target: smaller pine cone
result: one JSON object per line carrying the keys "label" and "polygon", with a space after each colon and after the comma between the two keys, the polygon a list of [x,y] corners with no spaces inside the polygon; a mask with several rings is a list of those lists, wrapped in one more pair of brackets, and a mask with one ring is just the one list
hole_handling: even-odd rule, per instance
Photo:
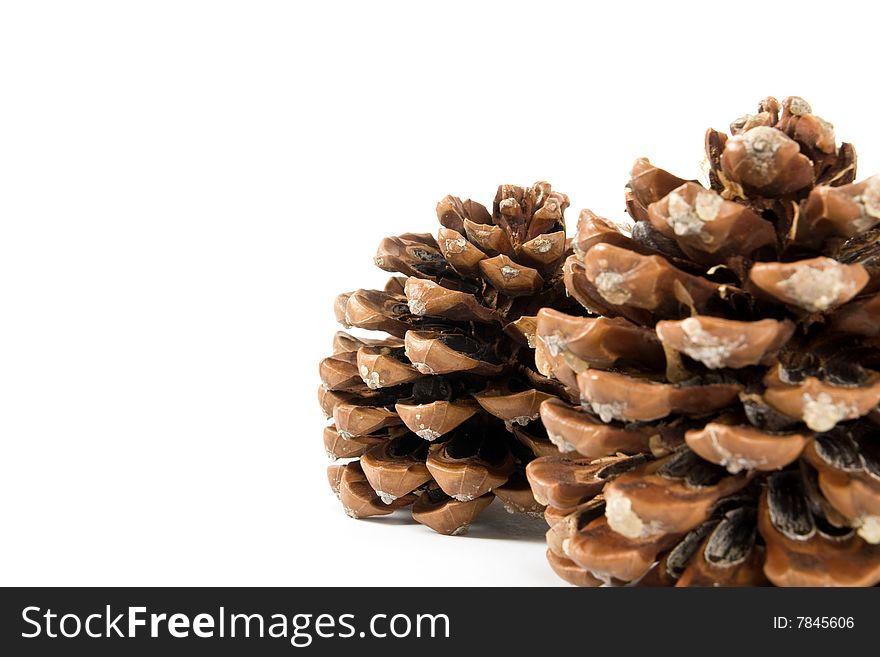
{"label": "smaller pine cone", "polygon": [[556,398],[564,388],[536,371],[533,349],[537,310],[543,307],[572,308],[564,292],[561,266],[567,254],[564,215],[569,199],[542,181],[530,187],[499,186],[491,212],[479,203],[448,196],[437,205],[438,235],[408,233],[382,240],[375,258],[376,265],[394,274],[384,290],[360,290],[340,295],[335,304],[337,320],[347,327],[383,333],[379,337],[361,338],[341,331],[334,337],[333,355],[320,362],[320,405],[332,422],[324,431],[324,446],[333,463],[327,474],[348,515],[358,518],[389,514],[398,508],[411,507],[414,519],[443,534],[461,534],[497,496],[509,511],[541,514],[544,506],[534,499],[523,472],[534,456],[555,451],[537,419],[541,402]]}

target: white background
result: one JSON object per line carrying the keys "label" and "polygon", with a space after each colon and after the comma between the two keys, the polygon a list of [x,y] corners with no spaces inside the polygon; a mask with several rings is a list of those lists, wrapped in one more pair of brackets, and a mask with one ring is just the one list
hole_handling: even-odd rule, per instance
{"label": "white background", "polygon": [[321,415],[316,404],[317,362],[331,345],[333,297],[340,291],[381,285],[387,277],[370,262],[380,237],[401,231],[435,231],[434,203],[449,192],[491,203],[497,184],[547,180],[571,197],[570,227],[583,206],[619,219],[629,165],[640,154],[686,178],[697,176],[705,127],[723,128],[767,95],[801,94],[859,148],[862,177],[879,170],[877,11],[870,3],[573,3],[504,3],[153,2],[3,3],[0,21],[0,585],[120,585],[557,584],[545,561],[541,522],[512,523],[497,509],[466,538],[445,538],[404,520],[353,521],[344,516],[325,482]]}

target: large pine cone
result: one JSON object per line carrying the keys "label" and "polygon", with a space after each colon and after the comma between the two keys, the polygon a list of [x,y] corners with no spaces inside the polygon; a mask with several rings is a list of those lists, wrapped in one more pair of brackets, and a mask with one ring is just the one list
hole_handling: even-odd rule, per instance
{"label": "large pine cone", "polygon": [[564,215],[569,199],[542,182],[530,187],[500,186],[491,213],[482,204],[449,196],[436,206],[441,227],[437,239],[427,234],[407,234],[383,239],[374,261],[381,269],[405,275],[393,277],[384,290],[359,290],[336,298],[337,319],[345,326],[384,332],[390,337],[363,340],[340,331],[334,338],[334,355],[321,361],[320,405],[333,421],[323,432],[328,455],[336,461],[328,470],[330,481],[349,515],[359,518],[386,514],[411,504],[414,519],[444,534],[460,534],[497,495],[511,511],[540,513],[544,507],[536,502],[525,479],[524,467],[538,454],[555,452],[537,420],[541,402],[561,392],[560,384],[537,373],[534,363],[535,316],[539,308],[568,306],[560,268],[567,254]]}
{"label": "large pine cone", "polygon": [[874,585],[880,581],[880,235],[880,175],[855,184],[856,158],[851,144],[837,145],[832,126],[812,113],[803,98],[762,101],[758,113],[733,121],[730,136],[709,129],[706,141],[709,186],[680,179],[642,159],[635,163],[625,199],[634,224],[629,231],[584,210],[565,270],[566,288],[594,316],[574,317],[546,309],[539,314],[536,362],[540,370],[567,385],[571,403],[550,399],[541,405],[541,419],[561,453],[532,461],[527,471],[536,499],[548,504],[548,558],[559,576],[579,585],[638,582],[656,585]]}

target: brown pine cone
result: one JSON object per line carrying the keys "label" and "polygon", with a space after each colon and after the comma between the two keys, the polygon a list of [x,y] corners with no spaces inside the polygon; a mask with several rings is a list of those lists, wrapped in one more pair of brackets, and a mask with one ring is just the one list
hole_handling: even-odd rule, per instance
{"label": "brown pine cone", "polygon": [[625,201],[634,224],[627,230],[584,210],[564,271],[567,290],[591,313],[584,318],[542,309],[537,320],[536,362],[539,370],[566,385],[571,403],[553,398],[542,403],[541,418],[562,455],[542,457],[528,465],[528,478],[538,501],[547,501],[549,563],[563,579],[581,585],[640,582],[647,585],[871,586],[880,582],[880,186],[880,175],[856,183],[856,156],[851,144],[837,145],[831,124],[814,115],[804,99],[764,100],[756,113],[732,122],[729,136],[709,129],[706,140],[709,186],[678,178],[643,159],[635,162]]}
{"label": "brown pine cone", "polygon": [[437,238],[427,234],[407,234],[383,239],[374,261],[381,269],[404,275],[392,277],[384,290],[358,290],[336,298],[336,317],[344,326],[383,332],[388,336],[365,340],[340,331],[334,340],[333,355],[320,363],[320,402],[325,415],[334,421],[324,431],[325,448],[335,462],[329,469],[330,482],[348,514],[357,518],[386,514],[411,504],[413,518],[443,534],[461,534],[482,510],[498,496],[510,511],[540,513],[544,509],[533,497],[524,475],[525,465],[537,455],[555,451],[537,419],[541,402],[559,395],[562,386],[536,372],[533,350],[536,312],[543,307],[572,307],[565,296],[561,266],[567,254],[564,215],[569,200],[542,181],[531,187],[500,186],[491,212],[478,202],[447,196],[436,207],[441,226]]}

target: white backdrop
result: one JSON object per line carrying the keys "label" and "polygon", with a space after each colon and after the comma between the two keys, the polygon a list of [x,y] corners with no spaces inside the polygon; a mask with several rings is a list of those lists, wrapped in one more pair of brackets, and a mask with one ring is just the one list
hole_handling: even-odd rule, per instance
{"label": "white backdrop", "polygon": [[545,561],[541,522],[513,522],[496,509],[469,537],[447,538],[397,518],[355,522],[344,516],[325,482],[316,363],[330,347],[336,293],[382,284],[387,276],[371,266],[375,246],[386,233],[436,230],[435,202],[448,192],[490,203],[497,184],[547,180],[571,197],[570,227],[583,207],[618,218],[630,163],[640,154],[686,178],[697,176],[705,127],[723,128],[767,95],[801,95],[859,149],[862,177],[880,170],[876,72],[877,8],[867,3],[688,3],[458,2],[433,3],[154,2],[5,2],[0,10],[0,521],[0,584],[184,585],[557,584]]}

